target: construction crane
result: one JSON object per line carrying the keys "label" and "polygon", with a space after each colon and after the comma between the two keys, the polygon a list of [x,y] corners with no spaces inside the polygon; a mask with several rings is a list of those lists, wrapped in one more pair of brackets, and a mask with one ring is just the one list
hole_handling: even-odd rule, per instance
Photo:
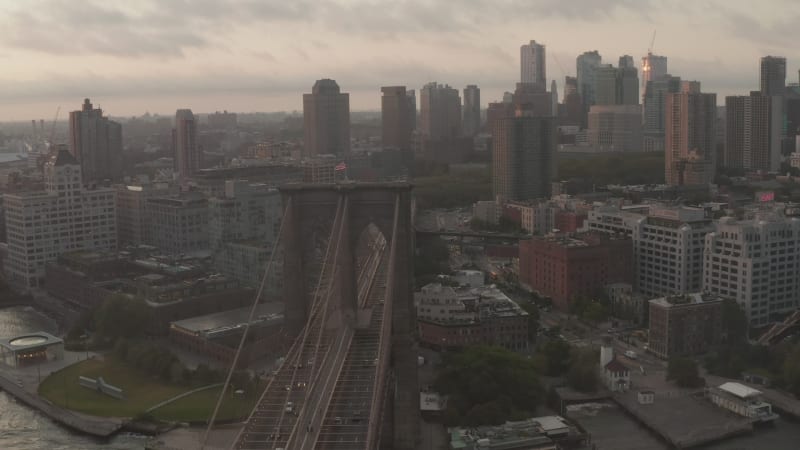
{"label": "construction crane", "polygon": [[654,44],[655,42],[657,29],[654,29],[653,35],[648,49],[648,54],[651,54],[654,48]]}
{"label": "construction crane", "polygon": [[49,136],[49,144],[52,150],[54,139],[54,134],[57,121],[59,116],[61,106],[59,105],[55,114],[55,116],[52,123]]}

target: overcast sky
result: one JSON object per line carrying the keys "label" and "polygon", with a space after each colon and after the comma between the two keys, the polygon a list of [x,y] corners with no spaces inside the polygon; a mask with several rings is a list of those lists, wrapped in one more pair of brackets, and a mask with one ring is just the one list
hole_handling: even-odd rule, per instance
{"label": "overcast sky", "polygon": [[501,0],[81,0],[0,0],[0,120],[51,119],[58,105],[65,111],[76,110],[87,96],[111,115],[137,115],[146,112],[168,114],[186,106],[199,113],[225,109],[237,112],[302,110],[301,93],[308,92],[317,78],[334,78],[351,97],[351,110],[379,109],[380,85],[400,85],[418,89],[427,81],[445,82],[459,89],[472,82],[482,88],[482,103],[499,99],[519,78],[519,46],[532,39],[547,46],[547,77],[557,80],[561,92],[564,75],[575,75],[575,57],[585,50],[599,50],[605,62],[616,64],[620,54],[632,54],[638,65],[657,29],[654,52],[669,57],[669,73],[702,82],[703,90],[722,97],[758,88],[758,57],[769,54],[788,57],[787,82],[798,82],[800,3],[796,0]]}

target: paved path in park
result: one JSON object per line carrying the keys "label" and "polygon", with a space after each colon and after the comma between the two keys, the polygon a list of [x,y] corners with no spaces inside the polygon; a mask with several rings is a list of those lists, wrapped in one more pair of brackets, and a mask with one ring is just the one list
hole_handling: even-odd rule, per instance
{"label": "paved path in park", "polygon": [[144,412],[149,413],[161,407],[171,403],[185,397],[195,393],[214,388],[218,387],[223,385],[223,383],[218,383],[209,385],[194,389],[175,396],[159,403],[151,407]]}

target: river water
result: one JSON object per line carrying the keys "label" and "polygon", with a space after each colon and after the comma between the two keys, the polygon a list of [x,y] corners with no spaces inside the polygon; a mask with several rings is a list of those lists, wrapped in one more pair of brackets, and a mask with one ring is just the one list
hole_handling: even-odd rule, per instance
{"label": "river water", "polygon": [[[121,434],[109,440],[100,440],[73,433],[23,404],[17,403],[15,399],[4,392],[0,391],[0,450],[97,450],[101,449],[120,450],[143,450],[146,440],[144,436]],[[0,338],[38,331],[55,332],[57,327],[53,321],[29,307],[0,308]]]}

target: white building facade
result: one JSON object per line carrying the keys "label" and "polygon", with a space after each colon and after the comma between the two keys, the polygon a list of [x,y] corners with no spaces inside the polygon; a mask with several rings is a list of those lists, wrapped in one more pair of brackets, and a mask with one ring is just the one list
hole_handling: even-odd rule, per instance
{"label": "white building facade", "polygon": [[9,194],[4,195],[6,221],[8,240],[8,257],[6,263],[6,273],[11,283],[29,288],[39,286],[43,281],[46,263],[55,261],[61,253],[83,250],[115,250],[117,246],[115,193],[114,189],[83,189],[80,165],[63,145],[44,166],[45,191]]}
{"label": "white building facade", "polygon": [[715,230],[711,219],[706,218],[705,211],[699,208],[677,207],[672,208],[660,207],[652,207],[648,216],[639,220],[633,231],[634,254],[637,289],[642,294],[652,297],[698,292],[702,289],[703,255],[706,234]]}
{"label": "white building facade", "polygon": [[720,219],[716,231],[706,236],[704,260],[703,290],[737,301],[750,321],[751,326],[762,326],[776,321],[783,315],[795,311],[800,305],[800,224],[800,219],[783,217],[773,214],[763,215],[752,220],[740,221],[727,217]]}

